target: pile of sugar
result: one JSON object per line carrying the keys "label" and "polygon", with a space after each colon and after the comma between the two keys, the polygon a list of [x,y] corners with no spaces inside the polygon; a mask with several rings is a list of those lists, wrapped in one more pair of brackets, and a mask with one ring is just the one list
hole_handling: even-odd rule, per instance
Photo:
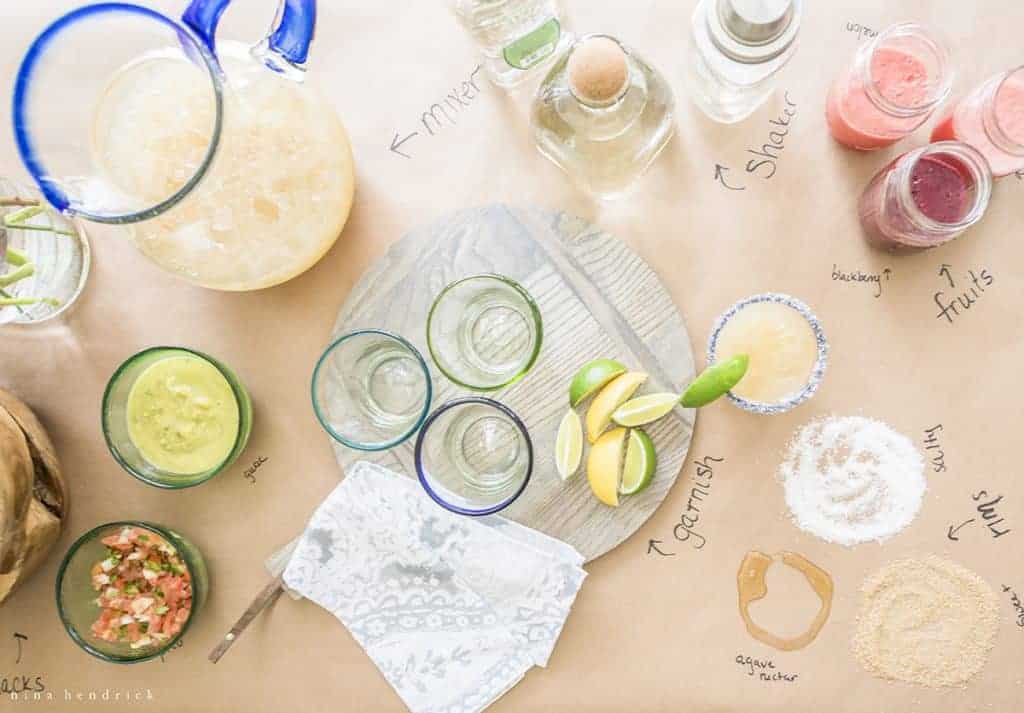
{"label": "pile of sugar", "polygon": [[778,475],[784,486],[786,502],[798,527],[827,541],[849,546],[868,541],[883,541],[906,527],[918,513],[926,487],[923,458],[910,440],[882,422],[862,417],[830,417],[810,422],[799,430],[790,444],[787,457],[780,467]]}
{"label": "pile of sugar", "polygon": [[879,677],[936,687],[962,685],[984,668],[995,641],[999,617],[998,600],[991,587],[976,574],[957,564],[933,555],[920,559],[900,560],[887,565],[866,580],[863,586],[857,627],[852,643],[853,654],[867,671]]}

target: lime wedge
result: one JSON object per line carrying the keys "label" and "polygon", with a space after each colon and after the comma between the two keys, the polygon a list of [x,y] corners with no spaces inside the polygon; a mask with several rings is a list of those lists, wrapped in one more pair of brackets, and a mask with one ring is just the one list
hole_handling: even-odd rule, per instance
{"label": "lime wedge", "polygon": [[626,372],[626,367],[618,361],[607,359],[597,359],[586,363],[576,374],[571,383],[569,391],[570,404],[573,408],[600,389],[613,379]]}
{"label": "lime wedge", "polygon": [[642,430],[633,428],[630,432],[627,446],[619,493],[625,495],[633,495],[643,490],[650,484],[657,467],[657,459],[652,439]]}
{"label": "lime wedge", "polygon": [[745,375],[748,367],[749,359],[745,353],[733,357],[723,362],[714,364],[705,369],[686,389],[678,401],[685,407],[690,408],[703,406],[714,401],[731,390]]}
{"label": "lime wedge", "polygon": [[602,435],[591,448],[588,457],[586,471],[588,482],[595,497],[606,505],[617,507],[619,503],[618,493],[626,440],[626,429],[616,428]]}
{"label": "lime wedge", "polygon": [[618,425],[631,428],[644,425],[660,419],[672,410],[679,402],[679,395],[670,393],[657,393],[639,397],[628,401],[617,409],[612,415],[612,421]]}
{"label": "lime wedge", "polygon": [[586,428],[589,441],[593,444],[609,425],[613,413],[624,403],[631,398],[640,386],[647,378],[647,374],[640,372],[628,372],[617,377],[606,386],[600,392],[593,400],[586,414]]}
{"label": "lime wedge", "polygon": [[583,430],[581,420],[575,411],[570,409],[563,418],[559,427],[556,442],[556,470],[563,481],[575,474],[581,462],[583,447]]}

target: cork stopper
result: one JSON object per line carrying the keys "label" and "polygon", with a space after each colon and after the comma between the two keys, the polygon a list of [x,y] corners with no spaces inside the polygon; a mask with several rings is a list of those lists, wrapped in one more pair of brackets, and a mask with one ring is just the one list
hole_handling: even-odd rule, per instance
{"label": "cork stopper", "polygon": [[629,69],[626,54],[618,42],[606,37],[592,37],[584,40],[573,50],[567,65],[569,86],[575,96],[585,103],[599,105],[611,103],[621,95],[629,80]]}

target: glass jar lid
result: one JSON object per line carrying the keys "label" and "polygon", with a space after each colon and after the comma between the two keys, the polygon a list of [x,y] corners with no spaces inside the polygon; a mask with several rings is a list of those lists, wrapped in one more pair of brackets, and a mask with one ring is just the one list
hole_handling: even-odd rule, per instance
{"label": "glass jar lid", "polygon": [[734,61],[750,64],[757,64],[769,61],[781,55],[794,41],[799,29],[802,6],[802,0],[715,0],[713,9],[707,13],[707,19],[709,34],[717,48]]}

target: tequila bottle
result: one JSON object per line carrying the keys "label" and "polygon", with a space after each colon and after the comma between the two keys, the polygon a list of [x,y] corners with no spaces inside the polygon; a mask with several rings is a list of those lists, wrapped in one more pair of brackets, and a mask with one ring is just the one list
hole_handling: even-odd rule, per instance
{"label": "tequila bottle", "polygon": [[674,98],[670,87],[662,75],[631,50],[610,36],[589,35],[579,39],[555,65],[542,83],[534,100],[532,118],[534,139],[540,152],[565,171],[584,189],[603,200],[624,195],[666,145],[674,134]]}
{"label": "tequila bottle", "polygon": [[507,88],[523,82],[543,69],[563,43],[568,41],[559,14],[558,0],[454,0],[454,10],[461,23],[480,47],[486,69],[494,84]]}

